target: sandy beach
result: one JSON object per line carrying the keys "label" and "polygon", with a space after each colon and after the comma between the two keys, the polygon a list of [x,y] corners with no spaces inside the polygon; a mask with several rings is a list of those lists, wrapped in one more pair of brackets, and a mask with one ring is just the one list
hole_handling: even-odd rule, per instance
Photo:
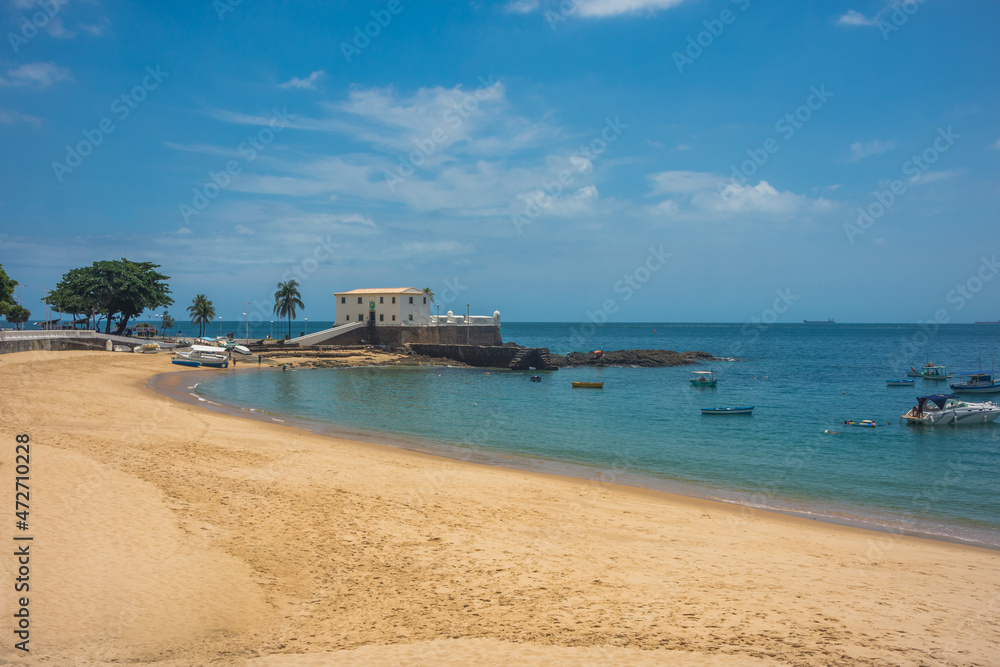
{"label": "sandy beach", "polygon": [[290,426],[220,414],[160,396],[146,385],[154,375],[176,370],[167,356],[89,352],[28,352],[0,356],[0,438],[4,443],[0,464],[9,546],[14,533],[15,434],[31,435],[31,516],[30,658],[14,648],[17,562],[11,546],[0,559],[3,664],[320,665],[678,664],[683,665],[1000,665],[1000,552],[853,528],[609,484],[471,464],[378,445],[320,436]]}

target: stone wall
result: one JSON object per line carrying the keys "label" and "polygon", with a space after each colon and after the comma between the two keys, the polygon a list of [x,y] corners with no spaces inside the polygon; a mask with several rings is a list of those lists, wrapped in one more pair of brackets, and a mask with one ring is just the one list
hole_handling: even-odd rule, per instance
{"label": "stone wall", "polygon": [[545,348],[526,348],[518,346],[464,345],[410,344],[410,349],[421,355],[438,358],[445,358],[476,367],[503,368],[513,370],[526,370],[530,368],[541,370],[556,370],[549,362],[549,351]]}
{"label": "stone wall", "polygon": [[[485,345],[490,346],[503,345],[499,326],[491,325],[476,325],[468,327],[457,325],[425,326],[383,326],[375,326],[379,345],[427,344],[466,345],[468,335],[468,343],[472,345]],[[342,334],[316,345],[358,345],[364,343],[371,343],[369,327],[362,327]]]}
{"label": "stone wall", "polygon": [[73,350],[105,350],[105,340],[93,338],[66,338],[52,339],[40,338],[28,340],[0,340],[0,354],[12,353],[36,350],[56,351]]}

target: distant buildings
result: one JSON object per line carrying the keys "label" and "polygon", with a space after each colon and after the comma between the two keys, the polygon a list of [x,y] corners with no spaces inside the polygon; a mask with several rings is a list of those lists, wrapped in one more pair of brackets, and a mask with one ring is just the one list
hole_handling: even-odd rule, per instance
{"label": "distant buildings", "polygon": [[430,297],[420,289],[409,287],[403,288],[379,288],[359,289],[336,293],[335,314],[337,325],[355,322],[366,322],[374,318],[376,325],[429,325],[431,321],[430,308]]}

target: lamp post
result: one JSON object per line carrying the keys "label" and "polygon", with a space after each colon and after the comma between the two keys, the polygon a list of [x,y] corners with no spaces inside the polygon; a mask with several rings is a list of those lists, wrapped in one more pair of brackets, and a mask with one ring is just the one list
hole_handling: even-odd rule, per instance
{"label": "lamp post", "polygon": [[218,316],[219,324],[219,335],[221,339],[222,333],[222,326],[221,321],[222,323],[222,317],[220,316]]}
{"label": "lamp post", "polygon": [[270,331],[269,338],[272,338],[273,340],[273,321],[274,320],[270,321]]}
{"label": "lamp post", "polygon": [[246,329],[245,330],[245,336],[246,340],[249,340],[248,329],[248,313],[244,311]]}
{"label": "lamp post", "polygon": [[308,317],[304,318],[305,324],[305,329],[304,333],[307,334],[308,332]]}
{"label": "lamp post", "polygon": [[467,329],[467,345],[470,344],[470,305],[471,304],[467,303],[467,315],[466,319]]}

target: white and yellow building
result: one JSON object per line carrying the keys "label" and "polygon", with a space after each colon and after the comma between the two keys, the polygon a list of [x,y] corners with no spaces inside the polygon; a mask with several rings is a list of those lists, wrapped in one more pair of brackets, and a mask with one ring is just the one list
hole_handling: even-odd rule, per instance
{"label": "white and yellow building", "polygon": [[[420,289],[409,287],[403,288],[380,288],[358,289],[345,292],[335,293],[335,309],[336,325],[360,322],[366,322],[373,317],[377,325],[429,325],[431,321],[430,308],[431,298]],[[375,310],[370,310],[373,303]]]}

